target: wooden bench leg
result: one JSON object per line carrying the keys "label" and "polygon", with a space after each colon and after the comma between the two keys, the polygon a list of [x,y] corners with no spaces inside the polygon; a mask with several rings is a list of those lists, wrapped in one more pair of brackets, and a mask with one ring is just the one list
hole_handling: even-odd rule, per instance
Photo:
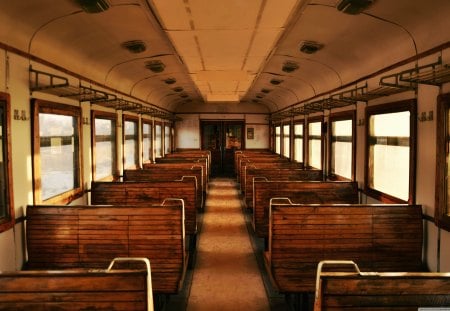
{"label": "wooden bench leg", "polygon": [[313,303],[314,299],[313,294],[309,293],[286,293],[285,296],[288,307],[290,311],[312,311],[313,309]]}
{"label": "wooden bench leg", "polygon": [[197,243],[197,234],[193,234],[192,236],[191,234],[187,240],[188,242],[189,260],[188,265],[188,269],[193,269],[195,264],[195,258]]}

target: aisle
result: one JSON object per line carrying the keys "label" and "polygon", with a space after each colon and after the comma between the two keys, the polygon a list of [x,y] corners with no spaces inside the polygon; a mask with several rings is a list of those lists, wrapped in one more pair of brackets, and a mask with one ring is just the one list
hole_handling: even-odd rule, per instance
{"label": "aisle", "polygon": [[249,310],[256,311],[270,311],[269,304],[255,256],[253,252],[243,214],[235,180],[223,178],[219,178],[211,180],[206,203],[206,211],[203,218],[203,222],[198,244],[197,257],[186,311],[208,311],[212,310],[223,311]]}

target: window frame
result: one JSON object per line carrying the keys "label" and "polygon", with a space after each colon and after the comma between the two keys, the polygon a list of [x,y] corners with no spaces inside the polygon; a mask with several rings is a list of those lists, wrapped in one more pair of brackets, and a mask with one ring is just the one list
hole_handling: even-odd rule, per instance
{"label": "window frame", "polygon": [[[330,127],[329,134],[328,151],[329,149],[328,165],[329,171],[328,178],[332,180],[345,181],[352,180],[350,181],[355,181],[356,175],[355,176],[356,168],[356,113],[355,109],[350,111],[345,111],[331,114],[329,118]],[[351,178],[349,179],[343,176],[337,175],[332,172],[332,162],[333,156],[332,158],[333,128],[333,122],[340,121],[346,121],[351,119],[352,123],[352,134],[351,141],[352,145],[351,166]]]}
{"label": "window frame", "polygon": [[39,99],[32,99],[32,108],[33,114],[32,127],[33,133],[39,133],[39,113],[45,113],[56,114],[75,117],[77,121],[78,153],[78,162],[75,168],[77,175],[79,186],[75,188],[45,200],[42,199],[41,182],[40,141],[40,136],[33,135],[32,138],[33,153],[32,151],[33,161],[33,196],[34,204],[67,204],[78,198],[82,197],[84,193],[84,186],[82,170],[83,163],[82,158],[83,151],[81,142],[83,141],[82,134],[82,114],[81,107],[68,105]]}
{"label": "window frame", "polygon": [[[164,137],[164,133],[163,122],[157,121],[154,122],[154,127],[153,131],[154,135],[153,140],[154,146],[153,150],[154,154],[154,159],[158,158],[162,158],[164,155],[164,143],[163,145]],[[156,150],[158,136],[156,130],[159,125],[160,129],[160,133],[159,136],[161,152],[160,155],[157,155],[157,148]]]}
{"label": "window frame", "polygon": [[[384,203],[402,203],[415,204],[416,169],[415,171],[416,163],[417,128],[417,103],[416,99],[409,99],[396,102],[371,106],[367,106],[365,113],[365,136],[366,140],[365,153],[365,165],[364,163],[365,170],[364,193]],[[406,201],[375,189],[369,188],[369,160],[370,138],[369,134],[370,128],[370,117],[373,115],[394,113],[408,111],[410,112],[410,131],[409,146],[410,148],[409,153],[410,157],[409,170],[409,184],[408,189],[409,193]]]}
{"label": "window frame", "polygon": [[[292,152],[293,154],[293,158],[292,160],[297,163],[305,163],[305,121],[304,119],[302,120],[298,120],[294,122],[293,127],[293,148]],[[301,158],[302,156],[302,160],[301,162],[296,159],[297,158],[296,149],[296,140],[297,138],[295,130],[296,125],[302,125],[302,136],[300,136],[302,149],[302,153]]]}
{"label": "window frame", "polygon": [[[95,182],[95,180],[116,180],[119,178],[118,157],[117,149],[118,147],[117,128],[117,124],[118,118],[117,114],[103,111],[93,110],[91,113],[91,131],[92,165],[92,178]],[[114,137],[115,149],[113,153],[113,174],[109,176],[99,179],[96,178],[96,140],[95,119],[101,119],[110,120],[114,122]]]}
{"label": "window frame", "polygon": [[[448,187],[446,182],[448,174],[447,156],[450,157],[449,146],[450,148],[450,135],[449,131],[450,121],[448,115],[450,111],[450,93],[438,95],[437,102],[436,125],[436,153],[437,157],[436,162],[436,178],[435,189],[436,193],[435,198],[435,222],[438,227],[447,230],[445,231],[450,231],[450,211],[447,206],[448,198],[450,194],[447,190]],[[445,170],[441,168],[446,168]]]}
{"label": "window frame", "polygon": [[[154,140],[154,136],[153,121],[149,119],[142,118],[141,120],[141,124],[142,142],[141,140],[142,148],[142,159],[143,163],[152,163],[154,154],[153,150]],[[145,160],[144,155],[144,138],[145,140],[144,133],[144,126],[147,125],[150,127],[150,139],[149,154],[150,158]]]}
{"label": "window frame", "polygon": [[5,184],[6,188],[5,195],[6,195],[5,202],[6,203],[5,207],[6,216],[0,218],[0,233],[4,232],[14,227],[15,223],[15,212],[13,190],[12,163],[11,131],[11,118],[10,95],[6,93],[0,92],[0,103],[3,107],[4,113],[4,119],[2,120],[4,123],[3,133],[1,135],[5,134],[2,139],[5,159],[6,165],[4,166],[5,172]]}
{"label": "window frame", "polygon": [[[291,158],[291,137],[292,129],[290,121],[289,122],[283,123],[281,127],[281,156],[290,160]],[[288,135],[287,147],[286,144],[286,139],[285,134],[286,136],[285,129],[287,127],[288,127],[288,131],[287,137]],[[285,149],[287,148],[288,150]]]}
{"label": "window frame", "polygon": [[[123,169],[134,169],[139,168],[139,157],[140,159],[139,152],[140,148],[139,147],[139,117],[124,114],[122,117],[122,152],[123,156],[122,157],[122,161]],[[136,145],[135,148],[135,153],[134,166],[126,167],[126,155],[125,151],[126,139],[126,134],[125,127],[126,129],[125,123],[127,122],[131,122],[136,123],[136,133],[135,138],[134,140]]]}
{"label": "window frame", "polygon": [[[306,142],[305,140],[306,149],[304,152],[307,162],[307,168],[312,168],[324,170],[324,117],[322,116],[318,117],[314,117],[310,118],[309,117],[306,123],[306,127],[304,129],[304,137],[305,135],[305,129],[306,131]],[[321,145],[320,160],[321,166],[322,167],[318,168],[311,166],[310,151],[310,136],[311,138],[309,126],[312,123],[316,123],[319,122],[320,124],[321,132],[320,137],[320,147]]]}

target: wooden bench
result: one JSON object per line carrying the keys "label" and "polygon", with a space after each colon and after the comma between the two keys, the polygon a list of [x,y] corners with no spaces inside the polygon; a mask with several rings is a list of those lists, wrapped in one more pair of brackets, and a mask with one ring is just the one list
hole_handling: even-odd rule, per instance
{"label": "wooden bench", "polygon": [[[239,183],[241,192],[245,194],[247,191],[251,191],[253,179],[254,176],[266,177],[269,179],[274,179],[267,176],[259,174],[256,174],[256,169],[267,170],[276,170],[280,169],[293,170],[299,170],[304,169],[302,163],[292,162],[261,162],[259,163],[242,163],[244,164],[241,169],[240,178]],[[280,178],[286,175],[282,174],[281,173]],[[252,170],[250,174],[249,175],[249,170]],[[319,179],[323,181],[323,178]]]}
{"label": "wooden bench", "polygon": [[[314,311],[345,310],[343,311],[370,310],[388,311],[395,310],[409,311],[426,310],[450,310],[450,273],[438,273],[426,272],[422,273],[406,272],[362,272],[353,261],[325,261],[318,264],[314,307]],[[326,272],[322,270],[324,264],[350,264],[355,268],[356,272]]]}
{"label": "wooden bench", "polygon": [[234,162],[235,174],[237,177],[238,164],[241,158],[243,157],[252,156],[250,155],[270,154],[274,155],[275,153],[267,149],[250,149],[252,150],[247,149],[245,150],[236,150],[234,153]]}
{"label": "wooden bench", "polygon": [[91,183],[91,205],[136,205],[159,204],[167,198],[176,198],[184,200],[185,226],[185,233],[191,237],[194,247],[197,232],[196,183],[196,179],[192,177],[186,177],[180,180],[166,181],[152,181],[104,182],[97,182],[95,181]]}
{"label": "wooden bench", "polygon": [[359,203],[359,198],[357,184],[356,182],[332,182],[328,181],[324,182],[312,181],[268,181],[264,179],[255,178],[253,184],[253,227],[258,237],[267,238],[269,230],[268,229],[270,205],[273,198],[288,198],[295,203],[315,204],[330,203],[345,203],[352,204]]}
{"label": "wooden bench", "polygon": [[115,257],[140,257],[147,258],[151,261],[153,290],[159,294],[177,294],[182,287],[187,267],[188,254],[185,250],[184,215],[184,209],[182,200],[177,200],[165,205],[149,205],[145,207],[140,205],[94,206],[89,205],[79,206],[27,206],[26,231],[28,259],[25,269],[105,268]]}
{"label": "wooden bench", "polygon": [[408,271],[412,272],[424,271],[422,260],[423,229],[422,210],[420,205],[362,204],[275,204],[271,206],[269,229],[269,248],[264,255],[266,268],[274,285],[280,292],[291,293],[313,293],[315,289],[316,269],[319,262],[325,260],[352,260],[367,271]]}
{"label": "wooden bench", "polygon": [[[142,310],[153,311],[153,300],[150,263],[147,258],[115,258],[107,269],[89,270],[85,269],[71,270],[60,270],[0,272],[0,310],[4,311],[17,310],[134,310]],[[146,270],[112,270],[113,265],[120,261],[139,261],[145,263]]]}
{"label": "wooden bench", "polygon": [[248,208],[253,209],[253,182],[256,177],[258,181],[259,180],[284,181],[323,181],[324,179],[322,170],[310,169],[299,169],[295,168],[295,166],[288,168],[284,166],[279,167],[277,166],[269,168],[266,167],[260,168],[260,166],[250,165],[252,166],[246,166],[244,170],[244,179],[245,177],[244,186],[244,193],[245,203]]}
{"label": "wooden bench", "polygon": [[186,177],[195,179],[196,187],[196,208],[199,212],[203,211],[204,205],[204,195],[206,191],[203,183],[202,172],[203,168],[200,166],[196,166],[188,168],[166,168],[168,167],[152,164],[154,165],[147,165],[145,169],[125,169],[123,172],[123,181],[147,181],[151,182],[180,180]]}
{"label": "wooden bench", "polygon": [[174,152],[165,156],[170,157],[170,156],[175,157],[206,157],[208,160],[208,166],[210,169],[211,165],[211,151],[209,150],[201,150],[183,149],[179,149]]}
{"label": "wooden bench", "polygon": [[210,169],[209,161],[207,157],[191,157],[171,156],[166,156],[168,157],[158,158],[154,161],[158,164],[159,163],[189,163],[197,165],[201,165],[204,167],[206,175],[206,179],[207,183],[209,181]]}
{"label": "wooden bench", "polygon": [[250,164],[267,163],[272,163],[272,165],[276,164],[277,165],[283,163],[291,163],[293,162],[289,162],[286,158],[282,158],[278,155],[264,155],[266,156],[250,157],[243,157],[238,161],[238,165],[237,180],[240,181],[243,170],[243,167]]}

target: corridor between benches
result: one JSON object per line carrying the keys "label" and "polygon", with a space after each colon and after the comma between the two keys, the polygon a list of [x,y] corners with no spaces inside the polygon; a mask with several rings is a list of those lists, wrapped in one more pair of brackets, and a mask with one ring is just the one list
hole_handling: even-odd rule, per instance
{"label": "corridor between benches", "polygon": [[232,179],[218,178],[210,181],[210,186],[206,201],[204,217],[198,243],[197,255],[187,307],[187,311],[220,310],[226,311],[245,310],[256,310],[261,311],[270,310],[269,303],[265,290],[263,282],[251,244],[242,210],[236,182]]}

